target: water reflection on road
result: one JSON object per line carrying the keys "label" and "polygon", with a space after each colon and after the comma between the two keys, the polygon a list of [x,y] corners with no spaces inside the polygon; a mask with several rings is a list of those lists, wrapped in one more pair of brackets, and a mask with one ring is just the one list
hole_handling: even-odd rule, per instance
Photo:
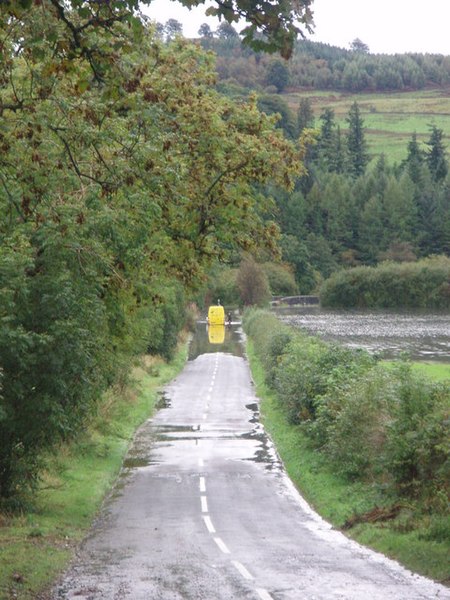
{"label": "water reflection on road", "polygon": [[218,334],[215,330],[212,335],[205,321],[199,321],[196,326],[196,330],[189,348],[189,360],[192,360],[201,355],[207,353],[222,352],[232,354],[236,356],[243,356],[243,348],[242,337],[243,333],[239,323],[233,323],[232,325],[220,326],[212,326],[215,328],[224,328]]}
{"label": "water reflection on road", "polygon": [[365,348],[386,358],[394,358],[405,352],[414,360],[450,361],[450,315],[446,313],[413,312],[367,311],[332,311],[316,307],[291,307],[275,309],[276,314],[285,322],[331,341],[337,341],[351,347]]}

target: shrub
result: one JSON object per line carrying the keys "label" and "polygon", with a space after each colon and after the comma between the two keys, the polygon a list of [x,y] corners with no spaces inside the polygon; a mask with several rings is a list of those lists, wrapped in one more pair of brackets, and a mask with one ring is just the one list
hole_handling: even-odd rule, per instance
{"label": "shrub", "polygon": [[337,272],[324,282],[320,291],[321,304],[328,307],[343,308],[391,308],[396,307],[446,309],[450,308],[450,295],[448,291],[450,279],[450,258],[443,256],[424,259],[415,263],[383,263],[375,267],[358,267]]}
{"label": "shrub", "polygon": [[266,275],[260,264],[256,263],[251,255],[246,255],[241,262],[237,275],[236,282],[239,290],[241,302],[245,306],[264,306],[268,305],[270,298],[270,292],[269,283]]}
{"label": "shrub", "polygon": [[296,283],[295,278],[290,270],[287,266],[269,262],[262,264],[262,267],[268,279],[271,294],[275,296],[290,296],[298,293],[298,287]]}
{"label": "shrub", "polygon": [[336,471],[351,479],[369,479],[377,483],[390,494],[420,498],[424,505],[437,514],[445,512],[450,478],[450,451],[448,433],[450,417],[450,389],[448,385],[431,382],[411,369],[409,363],[401,363],[396,369],[388,368],[364,351],[335,346],[280,323],[276,317],[260,310],[250,310],[244,314],[244,329],[254,342],[255,350],[266,371],[266,380],[275,392],[279,403],[291,423],[301,423],[311,442],[326,458]]}
{"label": "shrub", "polygon": [[292,338],[293,334],[289,327],[283,324],[274,316],[262,310],[249,309],[245,311],[243,319],[244,328],[255,342],[256,351],[265,369],[266,375],[266,382],[273,385],[276,369]]}
{"label": "shrub", "polygon": [[[333,415],[327,410],[327,436],[324,450],[330,461],[340,473],[352,479],[364,478],[370,474],[372,477],[380,473],[380,458],[386,438],[386,427],[390,421],[389,407],[395,398],[391,375],[384,368],[372,368],[352,381],[353,385],[347,385],[339,395],[340,401]],[[323,418],[321,413],[319,423]]]}
{"label": "shrub", "polygon": [[215,303],[219,298],[223,306],[237,306],[240,302],[240,295],[236,280],[237,274],[237,269],[225,268],[215,270],[211,273],[208,288],[208,297],[207,304]]}
{"label": "shrub", "polygon": [[114,369],[110,350],[106,341],[108,323],[103,304],[99,296],[93,265],[86,264],[84,277],[78,277],[79,268],[74,254],[64,241],[50,240],[37,252],[30,246],[17,250],[20,240],[5,241],[0,252],[0,351],[3,373],[0,417],[0,497],[7,498],[35,482],[40,451],[72,435],[82,426],[83,420],[105,387],[108,378]]}
{"label": "shrub", "polygon": [[450,417],[450,386],[429,381],[415,373],[414,374],[406,363],[396,370],[397,387],[396,402],[391,405],[392,419],[387,429],[387,437],[383,455],[384,468],[391,476],[399,492],[412,496],[428,494],[435,494],[437,490],[447,489],[450,478],[450,444],[448,436],[448,428]]}

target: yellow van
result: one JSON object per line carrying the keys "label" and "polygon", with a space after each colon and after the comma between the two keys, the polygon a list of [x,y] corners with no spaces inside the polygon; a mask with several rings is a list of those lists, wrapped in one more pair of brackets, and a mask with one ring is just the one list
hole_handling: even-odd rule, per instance
{"label": "yellow van", "polygon": [[210,306],[208,310],[208,325],[225,325],[225,312],[223,306],[218,305],[216,306]]}
{"label": "yellow van", "polygon": [[223,344],[225,340],[225,325],[208,325],[208,339],[210,344]]}

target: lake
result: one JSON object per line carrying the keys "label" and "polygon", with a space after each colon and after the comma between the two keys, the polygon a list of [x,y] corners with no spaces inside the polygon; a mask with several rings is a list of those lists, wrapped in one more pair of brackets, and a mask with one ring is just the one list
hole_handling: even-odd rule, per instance
{"label": "lake", "polygon": [[326,340],[335,341],[354,348],[364,348],[385,358],[395,358],[406,352],[412,360],[420,360],[450,362],[450,313],[376,311],[333,311],[315,307],[295,307],[278,308],[272,309],[284,322],[303,329]]}

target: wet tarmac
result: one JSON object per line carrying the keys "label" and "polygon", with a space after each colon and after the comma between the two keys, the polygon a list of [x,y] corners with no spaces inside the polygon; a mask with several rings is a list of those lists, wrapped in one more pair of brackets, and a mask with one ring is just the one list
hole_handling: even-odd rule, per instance
{"label": "wet tarmac", "polygon": [[124,462],[122,471],[88,537],[80,547],[73,564],[54,589],[53,600],[242,600],[315,600],[336,599],[359,600],[450,599],[450,590],[407,571],[395,563],[349,540],[314,513],[293,487],[271,441],[259,420],[259,406],[240,341],[242,333],[238,324],[210,338],[204,324],[200,324],[185,369],[161,394],[158,412],[140,428]]}

